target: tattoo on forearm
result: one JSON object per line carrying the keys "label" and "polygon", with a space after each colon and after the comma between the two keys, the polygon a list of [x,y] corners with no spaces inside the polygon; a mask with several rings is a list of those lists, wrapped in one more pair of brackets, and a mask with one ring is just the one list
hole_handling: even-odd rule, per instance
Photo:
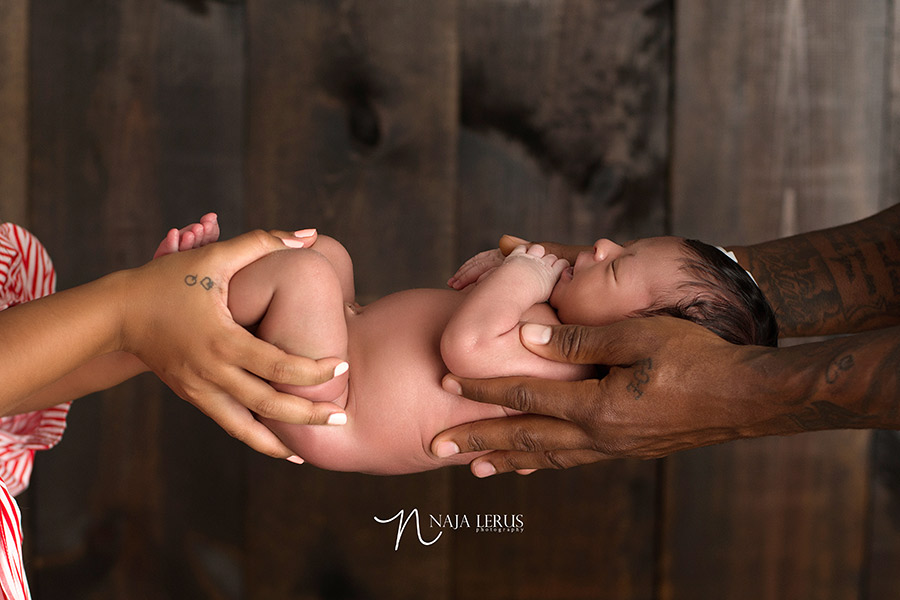
{"label": "tattoo on forearm", "polygon": [[850,371],[854,365],[854,359],[852,354],[846,354],[838,358],[837,358],[830,363],[827,368],[825,377],[828,384],[835,384],[843,372]]}
{"label": "tattoo on forearm", "polygon": [[206,290],[210,290],[215,286],[215,282],[211,278],[206,276],[201,278],[198,275],[190,274],[185,276],[184,281],[187,286],[191,287],[199,285]]}
{"label": "tattoo on forearm", "polygon": [[830,402],[826,401],[817,401],[804,408],[799,413],[789,416],[802,431],[816,431],[830,429],[873,428],[879,425],[877,416],[860,414]]}
{"label": "tattoo on forearm", "polygon": [[869,219],[857,223],[760,245],[748,250],[748,270],[758,275],[764,292],[775,310],[781,330],[787,337],[858,331],[900,323],[900,205]]}
{"label": "tattoo on forearm", "polygon": [[650,372],[653,368],[652,359],[648,357],[637,364],[630,383],[625,387],[633,396],[635,400],[642,398],[646,384],[650,381]]}

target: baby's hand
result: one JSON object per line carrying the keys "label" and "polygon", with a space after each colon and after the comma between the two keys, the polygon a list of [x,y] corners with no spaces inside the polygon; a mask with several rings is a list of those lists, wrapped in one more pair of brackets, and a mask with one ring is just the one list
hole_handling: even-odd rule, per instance
{"label": "baby's hand", "polygon": [[200,218],[200,223],[194,223],[179,230],[174,228],[170,230],[154,254],[154,258],[198,248],[217,241],[219,236],[219,228],[216,213],[209,213]]}
{"label": "baby's hand", "polygon": [[448,286],[457,290],[461,290],[470,285],[477,282],[504,262],[504,257],[499,248],[485,251],[479,253],[467,260],[447,282]]}
{"label": "baby's hand", "polygon": [[523,272],[528,273],[527,279],[522,280],[523,285],[532,285],[538,302],[544,302],[548,300],[554,287],[563,271],[570,265],[566,259],[559,258],[553,254],[547,254],[544,247],[538,244],[529,246],[523,245],[517,246],[504,261],[504,266],[509,265],[515,268],[523,268]]}

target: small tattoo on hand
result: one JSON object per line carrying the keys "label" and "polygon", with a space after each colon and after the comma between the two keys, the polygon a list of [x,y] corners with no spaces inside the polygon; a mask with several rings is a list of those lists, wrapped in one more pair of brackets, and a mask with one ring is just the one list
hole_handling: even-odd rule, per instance
{"label": "small tattoo on hand", "polygon": [[636,400],[642,397],[646,385],[650,379],[649,371],[652,370],[652,359],[649,357],[637,363],[637,367],[633,374],[631,382],[625,388],[632,393],[634,399]]}
{"label": "small tattoo on hand", "polygon": [[185,276],[184,281],[187,286],[192,287],[198,284],[202,287],[207,290],[211,290],[215,286],[215,282],[209,277],[204,277],[201,279],[196,275],[190,274]]}

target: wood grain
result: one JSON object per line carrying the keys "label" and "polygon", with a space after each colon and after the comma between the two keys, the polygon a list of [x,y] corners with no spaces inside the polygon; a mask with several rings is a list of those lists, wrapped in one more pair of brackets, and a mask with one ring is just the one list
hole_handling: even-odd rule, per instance
{"label": "wood grain", "polygon": [[[885,26],[887,2],[851,6],[841,2],[806,3],[788,0],[749,6],[711,2],[684,3],[677,7],[676,72],[672,182],[672,232],[724,244],[752,242],[846,222],[875,212],[881,201],[879,163],[884,147],[885,53],[888,47]],[[833,432],[791,438],[759,440],[700,450],[670,458],[666,468],[663,597],[783,598],[787,597],[856,598],[866,549],[868,433]]]}
{"label": "wood grain", "polygon": [[27,130],[29,113],[27,104],[28,90],[28,15],[29,1],[0,0],[0,154],[3,158],[0,162],[0,220],[14,222],[28,227],[27,183],[28,179],[28,139]]}

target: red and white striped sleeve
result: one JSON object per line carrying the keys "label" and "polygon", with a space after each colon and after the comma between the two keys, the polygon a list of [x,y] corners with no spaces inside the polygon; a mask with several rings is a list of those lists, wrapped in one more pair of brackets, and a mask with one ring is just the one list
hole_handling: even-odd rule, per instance
{"label": "red and white striped sleeve", "polygon": [[[20,512],[13,496],[27,488],[32,470],[34,451],[50,448],[58,442],[64,432],[69,402],[44,410],[0,418],[0,539],[3,555],[0,559],[0,590],[4,598],[18,600],[30,598],[22,557],[22,537]],[[23,228],[10,223],[0,223],[0,310],[51,294],[55,290],[56,276],[52,263],[45,249],[35,237]]]}
{"label": "red and white striped sleeve", "polygon": [[2,556],[0,556],[0,592],[5,600],[27,600],[31,598],[24,567],[21,544],[22,540],[21,521],[20,513],[17,504],[5,485],[0,480],[0,543],[2,543]]}

